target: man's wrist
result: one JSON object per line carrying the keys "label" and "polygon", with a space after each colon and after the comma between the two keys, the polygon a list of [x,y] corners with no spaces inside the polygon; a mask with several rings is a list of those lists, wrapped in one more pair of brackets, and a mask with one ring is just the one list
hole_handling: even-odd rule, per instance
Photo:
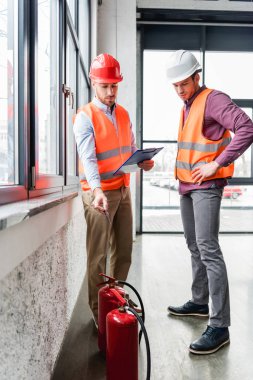
{"label": "man's wrist", "polygon": [[213,162],[215,165],[218,170],[220,167],[221,167],[217,161],[213,161]]}
{"label": "man's wrist", "polygon": [[93,189],[93,195],[95,196],[100,193],[104,193],[103,192],[101,187],[95,187],[97,188]]}

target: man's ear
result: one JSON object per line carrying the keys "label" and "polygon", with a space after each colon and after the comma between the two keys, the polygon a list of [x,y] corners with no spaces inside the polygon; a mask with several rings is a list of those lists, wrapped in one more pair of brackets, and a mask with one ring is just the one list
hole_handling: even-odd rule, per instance
{"label": "man's ear", "polygon": [[199,72],[198,74],[197,72],[194,79],[197,81],[195,82],[199,82],[200,78]]}

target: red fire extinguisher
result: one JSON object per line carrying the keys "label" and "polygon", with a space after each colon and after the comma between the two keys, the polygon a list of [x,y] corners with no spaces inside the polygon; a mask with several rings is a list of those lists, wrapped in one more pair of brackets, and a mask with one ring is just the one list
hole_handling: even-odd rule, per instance
{"label": "red fire extinguisher", "polygon": [[108,279],[107,281],[98,284],[98,286],[106,284],[105,286],[99,289],[98,296],[98,345],[99,349],[102,353],[106,353],[106,317],[108,313],[118,307],[118,299],[112,291],[114,289],[121,295],[124,297],[127,292],[121,287],[116,285],[116,281],[115,278],[106,275],[101,273],[100,275]]}
{"label": "red fire extinguisher", "polygon": [[150,351],[147,333],[142,319],[135,310],[129,307],[126,300],[112,288],[112,292],[118,300],[120,305],[119,309],[113,310],[107,314],[106,321],[107,334],[106,345],[106,356],[107,380],[138,380],[138,320],[141,325],[146,343],[147,355],[147,375],[146,379],[150,380],[151,366]]}
{"label": "red fire extinguisher", "polygon": [[[132,285],[125,281],[117,280],[102,273],[98,274],[108,279],[96,286],[106,285],[100,289],[98,293],[98,346],[100,351],[105,354],[106,352],[106,316],[110,311],[115,309],[118,307],[118,303],[117,299],[112,291],[115,288],[121,296],[125,298],[129,298],[128,292],[118,285],[123,285],[129,287],[135,294],[138,299],[141,309],[141,317],[144,324],[145,320],[145,312],[143,303],[141,298],[138,292]],[[134,307],[138,306],[130,299],[128,300],[129,306]],[[140,330],[139,337],[139,344],[142,336],[142,330]]]}

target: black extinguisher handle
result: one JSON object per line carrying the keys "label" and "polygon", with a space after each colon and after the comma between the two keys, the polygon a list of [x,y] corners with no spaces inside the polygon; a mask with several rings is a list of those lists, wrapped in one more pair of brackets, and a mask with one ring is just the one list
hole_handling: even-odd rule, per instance
{"label": "black extinguisher handle", "polygon": [[146,329],[142,319],[137,312],[133,309],[129,307],[124,307],[132,313],[134,314],[141,326],[141,331],[143,331],[144,339],[145,339],[147,356],[147,373],[146,380],[150,380],[151,372],[151,358],[149,341]]}
{"label": "black extinguisher handle", "polygon": [[[137,297],[139,301],[142,312],[142,317],[143,325],[145,322],[145,314],[144,305],[141,298],[140,294],[138,292],[132,285],[125,281],[117,280],[116,279],[116,283],[121,285],[125,285],[129,287],[133,290]],[[139,335],[139,343],[140,345],[142,334],[142,330],[141,328]]]}

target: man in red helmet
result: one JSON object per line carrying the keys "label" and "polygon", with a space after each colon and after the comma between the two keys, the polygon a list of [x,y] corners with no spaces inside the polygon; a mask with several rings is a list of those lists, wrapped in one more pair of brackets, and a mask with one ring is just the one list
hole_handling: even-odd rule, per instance
{"label": "man in red helmet", "polygon": [[[112,175],[121,165],[136,149],[135,140],[132,130],[132,125],[127,111],[116,102],[118,90],[118,83],[123,80],[120,70],[119,62],[109,54],[101,54],[93,60],[90,69],[90,76],[95,95],[93,101],[79,109],[74,124],[74,130],[80,161],[80,181],[83,192],[82,196],[83,200],[85,218],[87,223],[87,235],[86,239],[87,253],[87,268],[89,303],[96,325],[98,314],[98,290],[96,285],[101,281],[99,273],[106,273],[106,265],[107,255],[110,247],[110,275],[121,280],[126,280],[131,262],[132,244],[132,217],[130,191],[129,187],[130,181],[130,173],[116,176]],[[142,170],[151,170],[154,164],[152,159],[138,164]]]}

